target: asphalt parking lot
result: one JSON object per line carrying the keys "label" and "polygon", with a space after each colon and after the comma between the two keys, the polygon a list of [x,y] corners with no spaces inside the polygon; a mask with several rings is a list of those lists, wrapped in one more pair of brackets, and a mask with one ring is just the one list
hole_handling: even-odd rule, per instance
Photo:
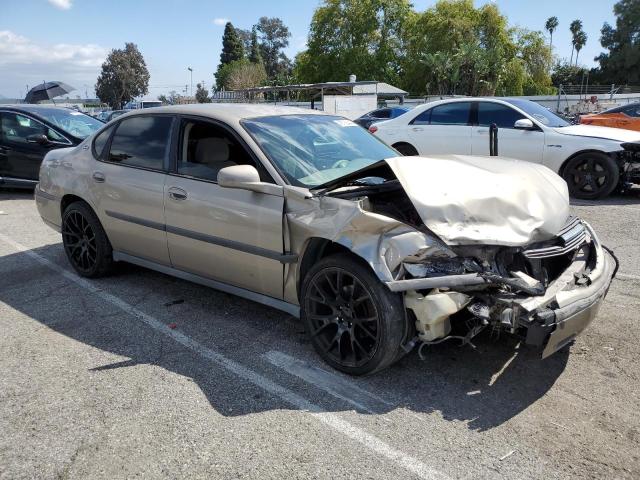
{"label": "asphalt parking lot", "polygon": [[351,378],[328,370],[305,339],[300,323],[282,313],[223,293],[132,266],[123,266],[110,278],[89,282],[71,273],[57,233],[42,224],[30,192],[0,192],[0,478],[347,478],[452,478],[640,478],[640,244],[640,194],[597,202],[576,202],[572,211],[588,220],[621,261],[620,271],[594,324],[570,347],[544,361],[512,339],[478,338],[476,350],[447,343],[433,347],[422,362],[414,352],[385,372],[366,378]]}

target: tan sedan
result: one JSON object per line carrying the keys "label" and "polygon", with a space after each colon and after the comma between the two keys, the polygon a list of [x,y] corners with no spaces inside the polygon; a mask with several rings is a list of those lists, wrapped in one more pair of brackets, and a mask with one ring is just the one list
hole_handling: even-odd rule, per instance
{"label": "tan sedan", "polygon": [[35,201],[45,223],[60,231],[69,262],[80,275],[93,278],[107,274],[115,261],[129,262],[238,295],[300,316],[318,353],[331,365],[350,374],[367,374],[384,368],[417,345],[422,347],[452,339],[467,343],[486,327],[520,337],[527,343],[541,348],[545,357],[571,342],[594,317],[612,279],[614,264],[587,223],[569,216],[567,185],[555,173],[537,164],[486,157],[455,156],[403,157],[349,120],[308,110],[246,104],[170,106],[125,114],[76,147],[49,152],[42,165]]}

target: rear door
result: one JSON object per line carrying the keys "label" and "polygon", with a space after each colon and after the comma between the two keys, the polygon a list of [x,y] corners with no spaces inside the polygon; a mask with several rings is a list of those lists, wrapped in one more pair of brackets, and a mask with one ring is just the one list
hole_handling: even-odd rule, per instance
{"label": "rear door", "polygon": [[515,129],[514,125],[517,120],[528,117],[509,106],[500,103],[484,101],[479,101],[477,105],[477,119],[472,129],[472,155],[489,155],[489,127],[494,122],[498,128],[498,152],[499,156],[541,163],[543,158],[544,142],[544,133],[541,129],[527,130]]}
{"label": "rear door", "polygon": [[[94,141],[94,154],[99,159],[90,173],[91,188],[95,192],[98,211],[114,250],[165,265],[170,264],[166,238],[164,212],[164,191],[170,144],[170,138],[174,115],[149,115],[130,116],[98,135]],[[113,130],[110,139],[105,138]]]}
{"label": "rear door", "polygon": [[[40,165],[47,152],[54,148],[64,146],[71,146],[72,142],[65,138],[56,131],[43,123],[29,116],[9,111],[0,111],[0,177],[37,181],[39,174]],[[38,137],[47,139],[46,143],[39,142]]]}
{"label": "rear door", "polygon": [[419,114],[408,125],[410,142],[416,147],[420,155],[437,154],[471,154],[471,102],[452,102],[438,105]]}
{"label": "rear door", "polygon": [[273,182],[258,160],[230,128],[219,123],[197,118],[183,118],[179,132],[176,164],[167,180],[165,204],[168,244],[172,264],[175,268],[273,297],[283,298],[283,218],[284,198],[281,196],[220,187],[216,182],[219,169],[234,165],[247,164],[257,167],[263,181]]}

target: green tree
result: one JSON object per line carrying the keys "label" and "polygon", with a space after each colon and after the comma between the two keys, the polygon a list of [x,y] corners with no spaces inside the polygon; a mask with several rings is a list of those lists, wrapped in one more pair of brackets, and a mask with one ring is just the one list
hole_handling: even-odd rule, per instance
{"label": "green tree", "polygon": [[249,53],[249,60],[253,63],[263,63],[262,57],[260,51],[260,46],[258,42],[257,32],[256,31],[256,27],[254,27],[251,33],[251,37]]}
{"label": "green tree", "polygon": [[615,27],[605,23],[601,31],[600,43],[607,52],[599,55],[596,59],[599,63],[599,75],[604,83],[615,84],[640,84],[640,3],[636,0],[621,0],[614,5],[614,12],[616,16],[616,23]]}
{"label": "green tree", "polygon": [[251,42],[252,30],[250,30],[235,28],[236,32],[238,36],[242,43],[243,47],[244,54],[247,55],[250,50],[251,46]]}
{"label": "green tree", "polygon": [[432,7],[421,13],[413,13],[408,16],[403,35],[403,42],[406,52],[401,61],[401,86],[413,94],[436,93],[447,94],[493,95],[509,69],[513,75],[515,65],[512,61],[517,52],[517,48],[512,38],[512,32],[508,27],[506,17],[500,14],[497,6],[491,3],[475,8],[472,0],[440,0]]}
{"label": "green tree", "polygon": [[231,22],[227,22],[224,31],[222,41],[223,46],[221,55],[220,56],[220,64],[224,65],[241,59],[244,57],[244,49],[242,40]]}
{"label": "green tree", "polygon": [[542,33],[538,31],[531,31],[524,29],[514,29],[515,40],[517,49],[516,57],[522,61],[522,65],[524,73],[523,95],[541,95],[550,94],[554,91],[549,73],[552,63],[552,56],[551,49],[546,43]]}
{"label": "green tree", "polygon": [[325,0],[314,12],[310,28],[307,51],[296,59],[296,76],[306,82],[335,81],[346,81],[350,74],[355,74],[361,79],[385,81],[395,83],[398,79],[400,66],[399,59],[402,55],[402,30],[406,19],[412,12],[409,0]]}
{"label": "green tree", "polygon": [[208,94],[208,90],[204,88],[204,86],[200,83],[198,83],[195,95],[195,100],[199,103],[210,103],[211,101]]}
{"label": "green tree", "polygon": [[114,109],[121,109],[123,104],[130,101],[134,98],[148,93],[148,85],[150,76],[143,57],[135,44],[126,42],[124,49],[112,49],[102,66],[101,71],[96,83],[96,93],[101,102],[106,103]]}
{"label": "green tree", "polygon": [[550,40],[549,47],[552,48],[553,42],[553,33],[557,28],[559,24],[558,18],[555,16],[553,16],[548,18],[545,24],[545,29],[549,32],[550,36]]}
{"label": "green tree", "polygon": [[[215,74],[217,86],[218,90],[224,87],[226,73],[224,71],[225,66],[244,58],[244,48],[242,40],[234,26],[229,22],[227,22],[224,31],[222,41],[223,46],[217,70]],[[218,78],[224,77],[222,81]]]}
{"label": "green tree", "polygon": [[573,56],[575,48],[576,42],[576,38],[579,33],[582,29],[582,21],[580,20],[576,20],[572,21],[569,28],[572,35],[572,49],[570,63],[571,65],[573,62]]}
{"label": "green tree", "polygon": [[258,23],[255,27],[258,33],[260,44],[261,55],[263,60],[265,69],[269,78],[274,78],[280,73],[291,69],[289,58],[284,54],[283,49],[289,46],[289,39],[291,35],[287,26],[278,18],[261,17]]}
{"label": "green tree", "polygon": [[585,73],[586,69],[571,64],[565,61],[556,63],[553,68],[551,77],[553,85],[557,86],[562,85],[573,85],[580,84]]}
{"label": "green tree", "polygon": [[587,34],[582,30],[581,30],[577,32],[575,39],[574,45],[576,52],[576,67],[578,64],[578,58],[580,50],[583,48],[587,41]]}

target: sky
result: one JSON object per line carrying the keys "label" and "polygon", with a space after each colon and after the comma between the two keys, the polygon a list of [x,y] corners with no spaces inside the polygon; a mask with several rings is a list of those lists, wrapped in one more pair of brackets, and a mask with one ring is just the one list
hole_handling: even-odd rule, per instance
{"label": "sky", "polygon": [[[125,42],[136,42],[145,59],[151,76],[147,98],[154,99],[160,94],[174,90],[179,92],[191,89],[190,66],[193,70],[193,90],[199,81],[210,89],[220,56],[222,35],[225,22],[230,20],[237,28],[250,29],[261,16],[280,17],[291,31],[290,45],[286,52],[291,59],[305,47],[309,26],[314,10],[322,2],[315,0],[127,0],[0,0],[0,97],[23,98],[27,88],[43,81],[58,80],[68,83],[78,89],[70,95],[94,96],[94,86],[102,63],[111,49],[124,47]],[[554,35],[554,53],[561,58],[569,58],[571,51],[569,23],[577,18],[582,20],[589,41],[580,53],[580,62],[588,67],[596,65],[592,59],[602,51],[599,41],[600,29],[604,22],[615,23],[613,12],[614,0],[494,0],[501,12],[507,16],[510,24],[534,30],[543,30],[546,19],[553,15],[558,17],[560,25]],[[436,0],[413,0],[414,8],[420,12],[434,4]],[[475,0],[476,7],[492,0]]]}

